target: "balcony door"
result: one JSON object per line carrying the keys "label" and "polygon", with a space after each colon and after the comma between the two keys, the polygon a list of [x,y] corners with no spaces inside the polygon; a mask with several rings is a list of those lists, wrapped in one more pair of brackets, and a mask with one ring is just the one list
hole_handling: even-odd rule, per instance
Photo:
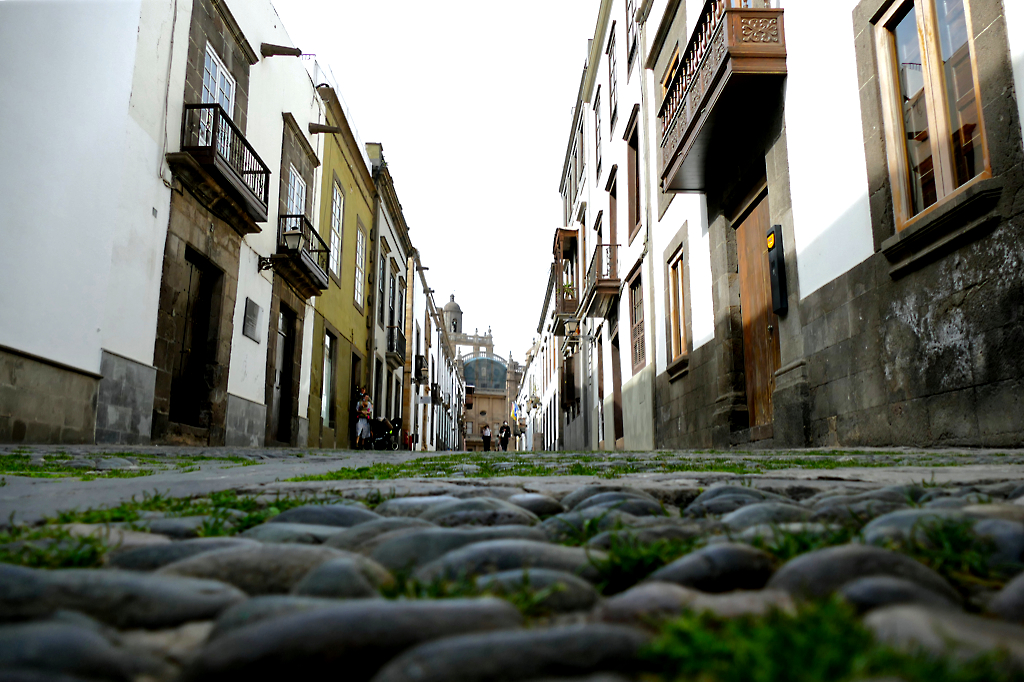
{"label": "balcony door", "polygon": [[306,184],[294,166],[289,165],[289,177],[286,201],[286,213],[289,215],[305,215],[306,191]]}
{"label": "balcony door", "polygon": [[[207,42],[205,57],[202,91],[202,104],[220,104],[229,119],[233,117],[236,91],[236,82],[212,46]],[[205,109],[200,120],[200,146],[209,146],[214,127],[213,122],[214,111]],[[225,126],[221,126],[218,134],[217,147],[222,156],[229,159],[230,139],[230,130]]]}

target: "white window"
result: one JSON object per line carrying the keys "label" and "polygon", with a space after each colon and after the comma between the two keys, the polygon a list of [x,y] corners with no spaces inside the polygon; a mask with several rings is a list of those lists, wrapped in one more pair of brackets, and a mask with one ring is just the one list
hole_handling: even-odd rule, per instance
{"label": "white window", "polygon": [[305,215],[305,201],[306,185],[304,181],[296,170],[294,166],[289,166],[289,178],[286,201],[286,210],[288,215]]}
{"label": "white window", "polygon": [[340,277],[340,257],[344,202],[344,196],[338,184],[334,182],[331,215],[330,254],[329,262],[331,271],[335,276]]}
{"label": "white window", "polygon": [[366,240],[364,232],[360,229],[357,229],[357,240],[355,252],[354,302],[361,309],[364,304],[364,291],[366,247]]}
{"label": "white window", "polygon": [[322,403],[322,424],[329,429],[334,427],[334,383],[335,361],[335,346],[334,337],[329,333],[325,333],[324,340],[324,364],[321,399]]}
{"label": "white window", "polygon": [[233,117],[235,98],[235,81],[211,45],[207,42],[205,58],[203,82],[202,103],[219,103],[229,117]]}

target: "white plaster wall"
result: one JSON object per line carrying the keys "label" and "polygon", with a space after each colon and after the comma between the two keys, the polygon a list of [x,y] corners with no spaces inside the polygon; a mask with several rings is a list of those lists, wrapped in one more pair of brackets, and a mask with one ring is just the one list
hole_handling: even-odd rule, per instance
{"label": "white plaster wall", "polygon": [[[268,199],[268,220],[260,225],[261,232],[244,237],[240,256],[228,388],[228,392],[259,404],[265,404],[267,347],[272,291],[273,271],[258,272],[258,257],[274,254],[277,248],[278,210],[282,171],[281,166],[284,125],[283,112],[291,113],[318,156],[322,158],[322,139],[308,133],[308,123],[322,121],[322,103],[315,92],[304,65],[299,58],[280,56],[264,58],[250,68],[249,101],[247,115],[246,138],[271,171]],[[257,51],[262,42],[288,46],[294,45],[270,0],[230,0],[229,8],[250,45]],[[308,304],[296,312],[303,327],[298,417],[306,417],[308,406],[313,339],[313,307]],[[262,309],[258,333],[261,342],[257,344],[242,334],[246,298],[252,298]],[[321,169],[316,168],[314,182],[306,187],[307,197],[312,196],[311,220],[318,231]]]}
{"label": "white plaster wall", "polygon": [[[790,0],[786,4],[787,79],[786,83],[785,106],[794,226],[801,297],[805,297],[869,257],[873,251],[865,159],[851,15],[855,0],[839,0],[823,3],[810,0]],[[836,30],[822,31],[821,26],[833,26]]]}
{"label": "white plaster wall", "polygon": [[166,184],[171,178],[163,154],[178,147],[192,3],[190,0],[178,0],[176,16],[174,4],[161,0],[144,0],[141,5],[133,78],[125,131],[124,171],[116,217],[111,226],[113,232],[110,276],[107,284],[102,339],[102,348],[151,366],[153,360],[163,256],[169,215],[170,189]]}
{"label": "white plaster wall", "polygon": [[98,372],[113,238],[125,155],[127,116],[141,11],[139,0],[97,0],[93,2],[0,2],[0,165],[0,344],[88,371]]}
{"label": "white plaster wall", "polygon": [[1024,123],[1024,3],[1020,0],[1003,0],[1004,14],[1007,26],[1008,37],[1018,106],[1020,111],[1020,120]]}

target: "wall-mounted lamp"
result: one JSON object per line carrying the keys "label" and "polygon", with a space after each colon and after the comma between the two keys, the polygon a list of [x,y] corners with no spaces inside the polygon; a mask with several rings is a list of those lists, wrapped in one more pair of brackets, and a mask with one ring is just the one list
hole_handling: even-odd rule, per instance
{"label": "wall-mounted lamp", "polygon": [[282,233],[282,235],[286,248],[291,251],[296,251],[298,250],[302,240],[302,230],[293,230]]}

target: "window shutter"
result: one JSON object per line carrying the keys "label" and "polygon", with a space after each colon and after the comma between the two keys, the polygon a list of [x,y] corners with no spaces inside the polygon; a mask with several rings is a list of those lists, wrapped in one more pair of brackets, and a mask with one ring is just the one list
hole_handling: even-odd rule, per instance
{"label": "window shutter", "polygon": [[258,332],[260,306],[250,299],[246,298],[243,326],[243,335],[259,343]]}

